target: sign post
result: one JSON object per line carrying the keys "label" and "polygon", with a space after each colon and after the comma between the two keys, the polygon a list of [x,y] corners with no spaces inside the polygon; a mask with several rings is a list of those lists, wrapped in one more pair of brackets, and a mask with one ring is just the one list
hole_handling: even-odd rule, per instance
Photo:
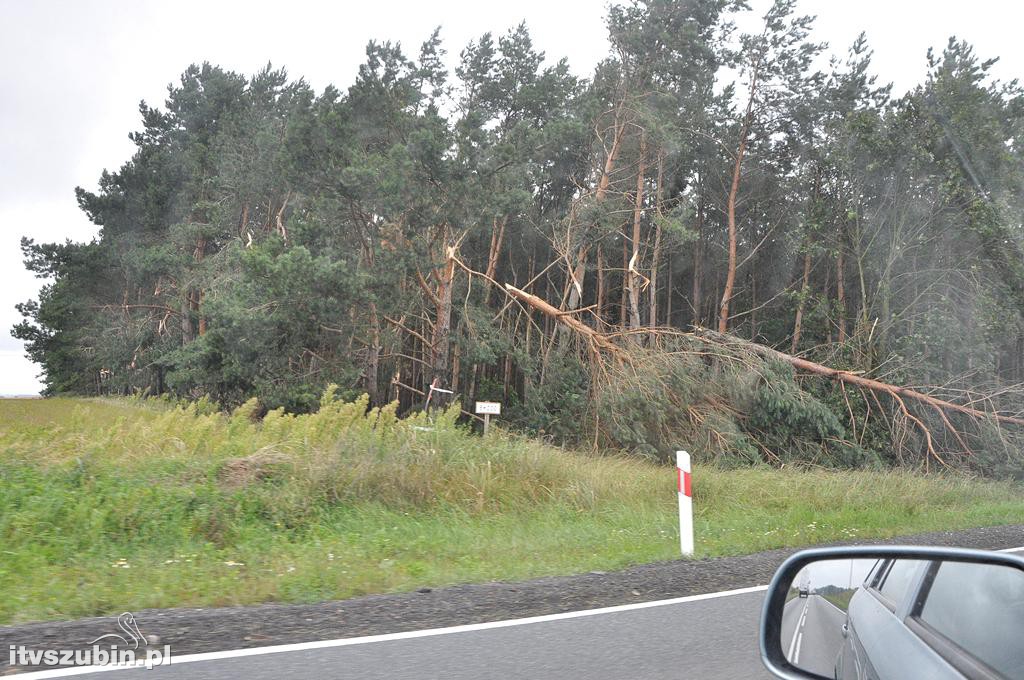
{"label": "sign post", "polygon": [[488,432],[490,417],[492,415],[500,415],[501,411],[501,404],[497,402],[481,402],[477,401],[475,410],[476,414],[484,416],[484,429],[483,434],[486,436]]}
{"label": "sign post", "polygon": [[692,556],[694,551],[693,520],[691,477],[690,455],[685,451],[676,451],[678,486],[680,541],[681,552],[683,556]]}

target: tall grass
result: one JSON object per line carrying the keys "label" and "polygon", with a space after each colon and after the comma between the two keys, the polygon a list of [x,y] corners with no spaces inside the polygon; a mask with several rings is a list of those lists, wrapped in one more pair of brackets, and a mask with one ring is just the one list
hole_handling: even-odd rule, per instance
{"label": "tall grass", "polygon": [[[456,424],[455,409],[430,422],[423,414],[400,420],[391,407],[367,410],[366,401],[340,402],[329,391],[316,414],[294,416],[274,411],[255,421],[255,402],[224,416],[204,402],[184,406],[155,402],[61,399],[0,402],[0,623],[105,614],[129,608],[317,600],[475,580],[507,579],[617,567],[677,556],[674,471],[637,459],[566,451],[500,431],[484,440]],[[813,542],[1020,521],[1024,497],[1016,486],[957,477],[923,477],[901,472],[840,472],[756,469],[725,471],[697,465],[694,480],[698,556],[723,555]]]}

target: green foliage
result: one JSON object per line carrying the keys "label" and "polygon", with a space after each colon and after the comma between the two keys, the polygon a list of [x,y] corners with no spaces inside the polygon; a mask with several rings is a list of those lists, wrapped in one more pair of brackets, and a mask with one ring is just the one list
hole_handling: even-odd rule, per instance
{"label": "green foliage", "polygon": [[833,462],[851,467],[864,462],[863,458],[856,454],[856,446],[844,442],[847,433],[836,414],[830,407],[799,387],[790,366],[767,361],[754,394],[749,414],[744,424],[747,429],[759,433],[759,443],[766,449],[777,454],[786,462],[801,461],[820,462],[821,457],[828,456],[829,443],[834,442],[840,444],[839,451],[832,453]]}
{"label": "green foliage", "polygon": [[551,356],[545,372],[544,381],[530,389],[524,398],[511,404],[507,412],[507,420],[514,426],[548,439],[559,442],[578,443],[584,439],[587,431],[586,420],[589,398],[589,383],[588,368],[575,354],[559,353]]}
{"label": "green foliage", "polygon": [[[923,83],[896,100],[871,77],[871,51],[863,35],[822,73],[813,66],[822,49],[792,0],[772,2],[761,31],[737,35],[735,18],[748,4],[732,0],[653,0],[610,5],[607,18],[611,51],[587,80],[536,50],[525,24],[469,42],[449,75],[438,30],[412,54],[393,42],[370,42],[350,88],[322,92],[270,65],[249,77],[206,63],[188,66],[160,109],[142,103],[133,156],[118,169],[101,173],[96,191],[75,190],[80,207],[101,230],[90,244],[23,242],[24,264],[46,282],[37,298],[18,305],[24,319],[12,330],[44,372],[47,394],[168,395],[171,400],[209,398],[229,409],[256,397],[262,410],[313,413],[327,384],[338,384],[345,399],[366,393],[376,408],[398,398],[401,412],[417,409],[434,380],[473,398],[501,399],[512,426],[566,443],[597,441],[662,460],[683,443],[722,463],[805,461],[838,466],[919,464],[928,448],[921,428],[895,407],[738,356],[708,361],[696,355],[642,356],[641,370],[610,382],[593,356],[551,318],[525,311],[502,294],[503,283],[524,288],[599,331],[715,325],[729,253],[728,191],[743,143],[735,218],[739,251],[728,330],[737,336],[892,382],[922,386],[955,401],[991,393],[994,411],[1021,413],[1024,375],[1023,87],[991,78],[990,64],[957,39],[928,55]],[[933,433],[934,454],[975,470],[1015,470],[1018,463],[1004,457],[1013,434],[995,435],[976,423],[959,423],[964,443],[928,412],[917,414]],[[630,280],[638,286],[637,313],[630,311]],[[741,86],[721,80],[740,71]]]}

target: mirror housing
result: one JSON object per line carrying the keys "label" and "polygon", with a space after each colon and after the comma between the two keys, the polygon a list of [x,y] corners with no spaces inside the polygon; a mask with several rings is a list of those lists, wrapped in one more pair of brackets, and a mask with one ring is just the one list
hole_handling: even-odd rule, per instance
{"label": "mirror housing", "polygon": [[764,602],[760,626],[760,653],[763,664],[775,676],[784,680],[831,680],[797,667],[787,660],[782,643],[782,619],[789,589],[800,572],[809,564],[826,560],[883,560],[890,559],[936,561],[947,561],[1002,566],[1024,571],[1024,559],[1005,553],[963,549],[903,546],[860,546],[856,547],[821,548],[801,551],[788,558],[777,570],[769,586]]}

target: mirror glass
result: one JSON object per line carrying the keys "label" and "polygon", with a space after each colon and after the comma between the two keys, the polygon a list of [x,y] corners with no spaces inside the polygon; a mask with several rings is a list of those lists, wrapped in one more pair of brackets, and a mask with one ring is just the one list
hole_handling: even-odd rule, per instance
{"label": "mirror glass", "polygon": [[807,564],[789,584],[781,620],[781,646],[786,659],[796,667],[829,678],[856,680],[919,677],[941,678],[986,677],[1024,678],[1024,571],[1009,566],[948,561],[893,559],[828,559]]}

